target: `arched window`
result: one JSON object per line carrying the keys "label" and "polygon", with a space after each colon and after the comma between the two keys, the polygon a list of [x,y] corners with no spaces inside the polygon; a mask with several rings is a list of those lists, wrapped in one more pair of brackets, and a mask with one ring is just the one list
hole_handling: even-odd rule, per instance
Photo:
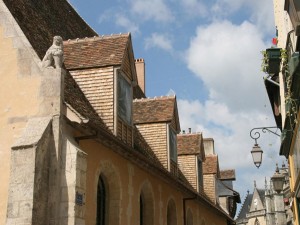
{"label": "arched window", "polygon": [[94,214],[92,225],[120,225],[120,220],[121,198],[121,185],[119,172],[116,168],[110,161],[104,161],[100,163],[99,169],[96,176],[94,190],[94,198],[97,205],[94,209],[93,216]]}
{"label": "arched window", "polygon": [[190,209],[188,209],[187,214],[187,225],[193,225],[193,217],[192,213]]}
{"label": "arched window", "polygon": [[143,197],[141,193],[140,198],[140,225],[144,225],[144,220],[145,214],[144,210],[145,210]]}
{"label": "arched window", "polygon": [[154,205],[152,188],[149,182],[145,182],[142,187],[141,190],[139,201],[140,209],[140,225],[153,225],[154,223]]}
{"label": "arched window", "polygon": [[176,205],[173,199],[169,200],[167,208],[167,225],[177,225],[177,220]]}
{"label": "arched window", "polygon": [[107,218],[106,214],[107,208],[107,189],[105,185],[104,177],[100,174],[98,182],[97,197],[97,221],[96,225],[106,225]]}

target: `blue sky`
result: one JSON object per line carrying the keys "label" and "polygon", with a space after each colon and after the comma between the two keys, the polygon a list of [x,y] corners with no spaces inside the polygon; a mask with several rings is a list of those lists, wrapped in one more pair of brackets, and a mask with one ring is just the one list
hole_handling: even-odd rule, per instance
{"label": "blue sky", "polygon": [[205,138],[214,138],[216,152],[219,156],[220,165],[221,169],[236,169],[237,180],[234,185],[235,189],[240,192],[243,199],[248,189],[253,191],[253,181],[256,180],[259,187],[264,189],[264,179],[273,175],[276,161],[281,165],[285,158],[278,158],[279,146],[279,138],[270,133],[263,134],[258,142],[264,151],[263,163],[259,171],[253,164],[250,152],[254,143],[248,133],[253,127],[274,126],[275,122],[271,113],[270,105],[263,83],[263,74],[261,70],[261,55],[260,51],[271,46],[271,41],[276,32],[274,21],[272,0],[133,0],[70,0],[73,6],[86,21],[99,35],[131,32],[134,50],[135,58],[144,58],[146,63],[146,93],[148,97],[166,95],[171,92],[175,92],[177,96],[181,128],[187,130],[190,126],[194,132],[202,132]]}

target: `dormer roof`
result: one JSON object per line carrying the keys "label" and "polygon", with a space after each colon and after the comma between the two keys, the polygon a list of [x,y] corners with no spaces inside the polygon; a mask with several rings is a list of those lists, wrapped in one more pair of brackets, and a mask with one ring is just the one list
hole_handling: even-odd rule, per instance
{"label": "dormer roof", "polygon": [[177,105],[176,96],[162,96],[164,97],[152,98],[135,99],[133,102],[133,116],[134,124],[139,124],[158,123],[160,122],[173,123],[176,130],[178,132],[180,131],[180,127],[179,120]]}
{"label": "dormer roof", "polygon": [[218,156],[216,155],[207,155],[203,164],[203,174],[219,174],[219,169]]}
{"label": "dormer roof", "polygon": [[234,169],[230,169],[226,170],[221,170],[220,173],[220,179],[223,180],[236,180],[235,171]]}
{"label": "dormer roof", "polygon": [[130,38],[130,34],[116,34],[112,35],[108,35],[98,36],[87,38],[79,39],[64,41],[64,48],[65,60],[64,64],[68,70],[98,67],[110,66],[117,65],[121,65],[125,56],[126,51],[127,47],[131,42]]}
{"label": "dormer roof", "polygon": [[201,155],[201,158],[205,157],[204,156],[203,140],[202,135],[201,133],[194,133],[190,134],[181,134],[177,135],[177,151],[178,155]]}

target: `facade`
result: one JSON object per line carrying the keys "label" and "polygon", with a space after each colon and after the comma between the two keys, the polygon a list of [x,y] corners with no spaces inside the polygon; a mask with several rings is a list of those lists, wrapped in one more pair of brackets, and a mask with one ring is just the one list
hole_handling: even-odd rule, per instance
{"label": "facade", "polygon": [[273,186],[271,180],[268,185],[267,179],[265,182],[265,188],[261,189],[256,186],[256,182],[254,182],[254,189],[252,193],[248,191],[236,220],[236,224],[243,225],[271,225],[275,224],[280,225],[286,225],[293,224],[293,217],[290,205],[290,197],[288,168],[283,164],[279,171],[279,172],[285,176],[284,191],[278,193],[274,191]]}
{"label": "facade", "polygon": [[266,70],[268,74],[265,83],[272,107],[277,126],[282,131],[281,138],[281,145],[279,153],[280,155],[284,155],[288,160],[290,177],[290,187],[292,200],[291,204],[293,211],[293,216],[296,224],[299,224],[299,202],[300,192],[299,153],[300,150],[299,145],[299,99],[300,95],[299,76],[300,72],[299,59],[300,41],[299,37],[300,12],[300,3],[296,0],[287,0],[283,1],[277,0],[273,0],[274,6],[275,23],[278,35],[276,38],[279,43],[270,50],[279,52],[265,60],[265,64],[269,70],[270,67],[276,68],[274,71]]}
{"label": "facade", "polygon": [[[217,188],[217,181],[221,179],[217,157],[210,154],[212,143],[203,139],[202,134],[180,134],[180,124],[175,96],[166,96],[158,98],[145,98],[145,63],[143,59],[135,59],[130,34],[100,36],[82,20],[66,0],[44,1],[0,0],[0,80],[1,84],[0,113],[0,164],[1,172],[0,207],[0,224],[38,224],[123,225],[127,224],[152,225],[189,225],[198,224],[223,225],[234,224],[233,218],[237,201],[236,191],[221,197],[234,200],[220,204]],[[211,193],[210,184],[214,187]]]}

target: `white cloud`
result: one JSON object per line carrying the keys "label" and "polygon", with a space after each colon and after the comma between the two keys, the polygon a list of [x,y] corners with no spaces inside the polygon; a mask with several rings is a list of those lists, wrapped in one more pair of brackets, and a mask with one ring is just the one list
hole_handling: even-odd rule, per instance
{"label": "white cloud", "polygon": [[206,6],[203,2],[204,1],[198,0],[179,0],[180,5],[182,5],[186,12],[186,16],[198,16],[203,17],[208,15],[208,10]]}
{"label": "white cloud", "polygon": [[217,0],[212,6],[211,10],[217,15],[222,16],[230,15],[230,14],[235,12],[241,8],[247,1],[245,0]]}
{"label": "white cloud", "polygon": [[123,15],[118,15],[117,17],[116,15],[116,19],[115,21],[117,25],[122,27],[126,29],[127,31],[132,33],[135,34],[139,33],[140,32],[139,29],[138,25],[134,23],[134,22]]}
{"label": "white cloud", "polygon": [[[209,98],[203,102],[197,101],[179,100],[180,123],[182,128],[191,127],[196,131],[202,131],[204,136],[214,138],[216,150],[220,158],[220,163],[223,167],[239,169],[244,168],[254,168],[250,152],[254,142],[250,137],[249,132],[253,127],[274,126],[275,122],[272,115],[269,102],[263,82],[263,74],[260,70],[261,60],[261,55],[260,51],[266,47],[263,41],[258,28],[249,22],[245,22],[240,25],[235,25],[228,21],[216,22],[206,26],[198,27],[195,37],[191,40],[189,48],[187,52],[186,62],[190,70],[203,81],[209,91]],[[280,139],[272,134],[266,134],[260,139],[259,143],[265,151],[263,166],[266,170],[274,166],[274,160],[278,160],[279,144]]]}
{"label": "white cloud", "polygon": [[163,0],[130,0],[131,6],[131,10],[134,14],[138,15],[140,19],[145,20],[153,20],[157,22],[169,22],[173,20],[174,18],[172,12],[164,2]]}
{"label": "white cloud", "polygon": [[166,51],[171,52],[173,49],[171,40],[168,36],[163,34],[154,33],[150,35],[152,36],[145,39],[145,48],[147,49],[155,47],[160,48]]}
{"label": "white cloud", "polygon": [[[256,24],[260,31],[266,34],[274,36],[276,35],[276,31],[274,19],[274,13],[272,4],[273,0],[263,0],[265,1],[258,0],[255,0],[251,1],[246,1],[249,7],[253,8],[252,9],[251,21],[252,21]],[[268,43],[271,43],[271,39],[270,42]]]}
{"label": "white cloud", "polygon": [[253,192],[253,182],[256,181],[259,188],[264,188],[264,182],[266,176],[268,181],[275,171],[275,163],[278,162],[280,166],[285,159],[278,156],[280,138],[268,132],[261,134],[261,138],[258,139],[258,143],[264,152],[262,166],[258,169],[254,166],[250,152],[254,144],[254,140],[251,138],[249,133],[252,128],[263,126],[273,126],[272,122],[267,119],[269,116],[263,113],[251,112],[241,112],[233,111],[224,104],[209,100],[202,103],[198,100],[193,101],[182,99],[178,99],[178,106],[181,129],[186,130],[191,127],[193,132],[202,132],[204,138],[214,138],[215,150],[219,157],[220,169],[235,169],[237,182],[234,185],[234,189],[240,192],[241,196],[249,189]]}
{"label": "white cloud", "polygon": [[186,57],[186,61],[189,69],[200,78],[201,78],[208,89],[210,99],[215,101],[224,103],[229,108],[234,111],[243,111],[252,110],[258,107],[263,107],[266,98],[266,94],[263,83],[263,75],[261,71],[261,56],[260,51],[264,49],[265,45],[262,40],[259,30],[251,23],[245,22],[240,25],[235,25],[228,21],[213,23],[207,26],[198,27],[195,37],[191,41]]}
{"label": "white cloud", "polygon": [[[254,142],[250,137],[249,132],[253,127],[266,126],[270,125],[266,115],[262,113],[252,112],[253,113],[236,112],[231,110],[224,104],[209,100],[203,103],[197,100],[193,101],[178,99],[178,106],[181,126],[182,130],[186,130],[189,128],[196,132],[203,132],[203,136],[207,138],[214,138],[216,151],[220,156],[220,162],[223,167],[228,168],[235,168],[252,167],[253,163],[251,157],[250,152]],[[259,143],[263,149],[273,147],[278,144],[277,141],[278,137],[271,134],[266,133]],[[265,158],[271,158],[272,154],[265,153]]]}
{"label": "white cloud", "polygon": [[274,14],[272,8],[272,0],[263,0],[265,1],[257,0],[248,1],[246,0],[217,0],[211,8],[212,15],[216,18],[222,19],[226,18],[235,13],[241,13],[241,10],[249,10],[251,22],[253,22],[257,27],[264,35],[269,34],[275,35]]}

